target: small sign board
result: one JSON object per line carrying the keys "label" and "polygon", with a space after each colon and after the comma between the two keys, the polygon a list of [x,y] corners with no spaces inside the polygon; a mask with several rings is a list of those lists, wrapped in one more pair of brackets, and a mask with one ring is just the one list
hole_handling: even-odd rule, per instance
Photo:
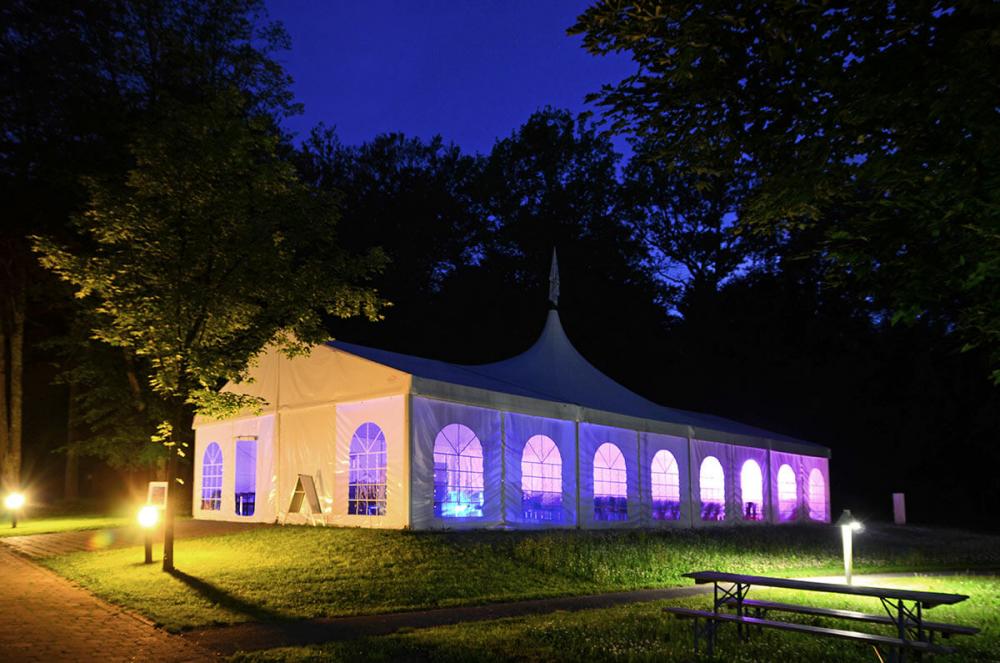
{"label": "small sign board", "polygon": [[297,513],[301,511],[304,501],[309,507],[312,515],[321,515],[322,511],[315,485],[314,479],[311,475],[299,474],[291,500],[288,511],[290,513]]}
{"label": "small sign board", "polygon": [[147,498],[147,504],[156,506],[164,510],[167,504],[168,482],[164,481],[151,481],[148,483]]}

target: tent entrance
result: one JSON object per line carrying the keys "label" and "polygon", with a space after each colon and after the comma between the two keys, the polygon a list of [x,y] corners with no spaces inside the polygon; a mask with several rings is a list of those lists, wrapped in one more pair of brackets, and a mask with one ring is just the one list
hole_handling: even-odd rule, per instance
{"label": "tent entrance", "polygon": [[235,489],[235,509],[236,515],[246,517],[253,516],[255,511],[257,462],[257,438],[252,439],[236,439]]}

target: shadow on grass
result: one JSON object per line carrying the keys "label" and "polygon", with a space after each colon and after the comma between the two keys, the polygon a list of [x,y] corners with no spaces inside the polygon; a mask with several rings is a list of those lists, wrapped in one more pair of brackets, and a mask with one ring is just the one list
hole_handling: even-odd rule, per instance
{"label": "shadow on grass", "polygon": [[174,568],[169,574],[189,587],[206,600],[246,617],[251,621],[264,622],[271,622],[288,621],[288,617],[259,605],[248,602],[210,583]]}

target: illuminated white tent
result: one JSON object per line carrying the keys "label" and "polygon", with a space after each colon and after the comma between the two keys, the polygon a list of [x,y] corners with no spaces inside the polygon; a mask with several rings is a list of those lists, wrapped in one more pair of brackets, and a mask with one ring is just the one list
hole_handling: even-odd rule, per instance
{"label": "illuminated white tent", "polygon": [[274,351],[265,352],[246,383],[230,385],[225,389],[262,397],[268,403],[263,412],[222,421],[196,420],[194,511],[195,518],[402,528],[716,526],[736,523],[829,522],[829,449],[722,418],[662,407],[624,388],[593,367],[571,344],[553,307],[538,341],[528,351],[505,361],[483,365],[459,365],[339,342],[316,346],[308,356],[289,359]]}

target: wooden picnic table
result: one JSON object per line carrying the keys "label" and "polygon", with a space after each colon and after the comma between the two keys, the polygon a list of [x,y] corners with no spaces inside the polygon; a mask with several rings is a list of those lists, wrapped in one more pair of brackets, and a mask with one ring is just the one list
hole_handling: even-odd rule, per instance
{"label": "wooden picnic table", "polygon": [[[698,584],[712,583],[714,587],[713,613],[700,613],[686,609],[666,609],[680,616],[695,617],[701,616],[719,623],[735,622],[742,637],[744,625],[779,628],[870,642],[883,645],[894,644],[899,650],[899,660],[903,659],[906,649],[931,652],[945,650],[933,644],[933,633],[939,632],[946,636],[953,634],[975,634],[979,629],[957,625],[925,621],[923,611],[941,605],[953,605],[968,599],[966,595],[882,587],[875,587],[709,571],[701,571],[683,574]],[[753,586],[878,598],[889,617],[857,612],[750,600],[745,597]],[[799,625],[759,619],[762,610],[774,610],[893,625],[897,632],[897,639],[856,632]],[[733,607],[736,611],[735,617],[720,614],[720,608]],[[758,616],[750,618],[746,613],[747,606],[755,608]],[[709,629],[709,646],[714,638],[714,629]],[[696,646],[698,637],[696,628]]]}

